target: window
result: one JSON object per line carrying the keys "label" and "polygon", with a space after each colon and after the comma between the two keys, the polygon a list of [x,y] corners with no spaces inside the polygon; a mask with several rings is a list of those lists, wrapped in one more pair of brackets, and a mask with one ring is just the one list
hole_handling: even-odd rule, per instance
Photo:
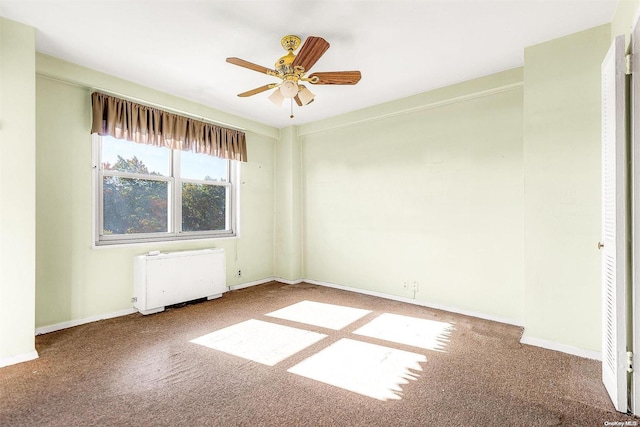
{"label": "window", "polygon": [[238,167],[237,162],[207,155],[137,143],[111,137],[95,135],[96,171],[96,244],[110,244],[235,236],[237,191],[234,180]]}

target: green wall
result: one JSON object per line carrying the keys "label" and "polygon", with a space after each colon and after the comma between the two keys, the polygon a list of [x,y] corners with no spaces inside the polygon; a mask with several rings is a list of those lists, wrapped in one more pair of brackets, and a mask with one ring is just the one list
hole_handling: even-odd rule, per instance
{"label": "green wall", "polygon": [[[521,68],[442,90],[380,106],[347,116],[301,128],[304,210],[304,256],[305,278],[404,297],[519,323],[523,322],[523,258],[522,105]],[[418,292],[405,288],[404,282],[418,282]]]}
{"label": "green wall", "polygon": [[36,205],[35,160],[36,146],[35,123],[35,29],[0,17],[0,366],[10,364],[37,357],[34,340],[35,246],[35,215]]}
{"label": "green wall", "polygon": [[620,0],[618,2],[611,26],[611,34],[612,38],[619,35],[625,35],[628,44],[630,40],[630,36],[636,15],[640,5],[640,0]]}
{"label": "green wall", "polygon": [[525,341],[538,339],[591,350],[600,350],[601,296],[600,253],[595,247],[600,238],[600,188],[601,166],[600,123],[600,65],[610,43],[610,25],[605,25],[525,49],[524,122],[525,230],[525,285],[526,315]]}
{"label": "green wall", "polygon": [[276,239],[275,250],[275,276],[287,282],[297,281],[303,278],[302,261],[302,231],[301,180],[300,146],[295,127],[289,127],[282,130],[277,146],[276,155],[276,197],[275,204],[276,218],[274,226]]}
{"label": "green wall", "polygon": [[[227,283],[231,286],[273,278],[274,250],[274,161],[277,130],[228,115],[90,70],[43,55],[37,55],[37,206],[36,327],[42,327],[130,311],[133,288],[133,257],[155,249],[164,251],[219,247],[225,248],[227,264]],[[128,245],[113,247],[93,247],[93,197],[92,140],[90,133],[90,87],[97,87],[191,113],[195,115],[225,122],[246,129],[249,161],[241,165],[240,196],[241,213],[239,238]],[[240,268],[242,277],[235,276]]]}

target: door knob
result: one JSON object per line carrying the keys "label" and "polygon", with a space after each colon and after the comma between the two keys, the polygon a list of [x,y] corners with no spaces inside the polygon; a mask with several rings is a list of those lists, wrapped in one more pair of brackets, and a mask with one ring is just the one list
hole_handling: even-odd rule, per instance
{"label": "door knob", "polygon": [[597,247],[599,250],[603,248],[604,246],[604,244],[600,242],[598,242]]}

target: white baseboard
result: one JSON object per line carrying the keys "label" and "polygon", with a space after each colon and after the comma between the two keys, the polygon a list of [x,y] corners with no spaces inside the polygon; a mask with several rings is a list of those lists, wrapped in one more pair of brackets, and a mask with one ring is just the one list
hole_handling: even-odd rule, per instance
{"label": "white baseboard", "polygon": [[267,283],[274,281],[281,281],[273,277],[269,277],[269,278],[262,279],[255,281],[249,282],[233,285],[228,286],[229,290],[237,290],[246,288],[262,284]]}
{"label": "white baseboard", "polygon": [[535,346],[551,350],[553,350],[581,357],[601,361],[602,357],[601,352],[579,348],[559,343],[541,339],[525,336],[520,339],[520,343]]}
{"label": "white baseboard", "polygon": [[290,285],[293,285],[298,284],[303,282],[312,283],[303,279],[291,280],[290,280],[277,277],[273,280],[280,282]]}
{"label": "white baseboard", "polygon": [[36,350],[30,352],[12,356],[8,357],[0,358],[0,368],[20,363],[32,360],[37,359],[39,356]]}
{"label": "white baseboard", "polygon": [[237,290],[270,282],[275,281],[291,285],[302,283],[304,281],[303,279],[293,280],[284,279],[279,277],[270,277],[256,281],[233,285],[228,286],[229,290]]}
{"label": "white baseboard", "polygon": [[[84,324],[131,314],[138,312],[136,308],[131,308],[119,311],[70,321],[36,328],[36,335],[40,335]],[[229,286],[229,290],[235,290],[267,283],[277,279],[270,277],[261,280],[235,285]]]}
{"label": "white baseboard", "polygon": [[521,327],[524,327],[524,322],[515,319],[505,318],[467,310],[431,303],[410,298],[357,288],[331,283],[305,279],[306,280],[300,280],[307,283],[339,289],[383,298],[407,303],[431,308],[450,312],[474,317]]}
{"label": "white baseboard", "polygon": [[36,328],[36,335],[40,335],[84,324],[106,319],[132,314],[138,312],[138,310],[134,308],[122,310],[116,312],[93,316],[81,319],[79,319],[38,328]]}
{"label": "white baseboard", "polygon": [[[409,298],[398,296],[357,288],[330,283],[306,279],[304,282],[368,295],[389,299],[446,311],[498,322],[512,325],[526,328],[522,321],[506,318],[499,317],[437,304],[433,304]],[[579,348],[559,343],[531,337],[524,335],[520,341],[521,343],[561,352],[585,358],[601,361],[602,357],[601,352]]]}

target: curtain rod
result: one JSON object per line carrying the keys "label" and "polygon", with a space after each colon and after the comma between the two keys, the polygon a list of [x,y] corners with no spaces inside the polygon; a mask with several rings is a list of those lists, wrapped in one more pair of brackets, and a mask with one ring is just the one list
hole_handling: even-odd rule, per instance
{"label": "curtain rod", "polygon": [[51,80],[85,89],[93,92],[95,91],[103,93],[107,95],[115,96],[134,102],[146,105],[146,106],[159,108],[168,111],[213,124],[227,127],[238,131],[248,132],[246,129],[223,122],[210,119],[177,109],[130,96],[95,86],[87,86],[87,85],[69,80],[65,80],[40,73],[38,73],[39,76]]}

